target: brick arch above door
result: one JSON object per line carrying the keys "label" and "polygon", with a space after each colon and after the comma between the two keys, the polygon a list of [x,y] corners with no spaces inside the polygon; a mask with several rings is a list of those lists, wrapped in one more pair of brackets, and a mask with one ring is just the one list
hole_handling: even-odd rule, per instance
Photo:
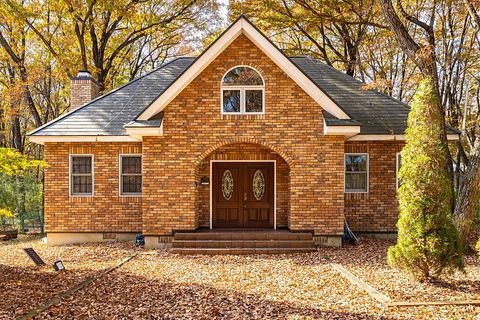
{"label": "brick arch above door", "polygon": [[[282,150],[274,145],[264,141],[256,139],[249,138],[245,138],[241,137],[241,138],[223,140],[213,145],[208,148],[199,156],[195,159],[193,164],[196,167],[210,155],[214,153],[224,147],[228,147],[229,145],[246,144],[250,144],[257,145],[269,150],[274,153],[279,155],[288,165],[291,169],[294,165],[294,160],[293,162],[292,157]],[[245,160],[256,160],[254,159],[242,159]]]}
{"label": "brick arch above door", "polygon": [[[271,149],[260,144],[244,142],[226,144],[216,149],[200,161],[196,168],[196,181],[200,181],[204,177],[210,177],[210,162],[212,161],[259,161],[274,160],[276,164],[276,225],[280,228],[288,226],[289,215],[290,211],[290,166],[282,156]],[[208,185],[198,185],[197,204],[198,226],[202,227],[209,227],[210,223],[210,191],[211,183]]]}

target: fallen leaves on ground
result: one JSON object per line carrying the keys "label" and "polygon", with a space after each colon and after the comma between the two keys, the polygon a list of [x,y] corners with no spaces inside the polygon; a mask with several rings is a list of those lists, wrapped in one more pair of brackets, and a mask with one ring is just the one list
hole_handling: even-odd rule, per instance
{"label": "fallen leaves on ground", "polygon": [[418,282],[409,278],[409,276],[396,269],[389,267],[386,260],[386,256],[388,248],[396,243],[392,240],[369,239],[365,239],[360,241],[357,246],[346,246],[340,250],[332,248],[326,248],[322,250],[331,257],[333,261],[341,264],[354,274],[395,301],[413,301],[480,300],[480,262],[477,256],[470,255],[465,257],[466,273],[458,272],[452,275],[443,278],[434,283],[423,282]]}
{"label": "fallen leaves on ground", "polygon": [[[40,319],[253,319],[475,319],[480,312],[480,307],[470,306],[439,306],[400,308],[386,308],[373,299],[364,291],[351,284],[330,266],[326,255],[395,300],[407,297],[416,300],[434,296],[433,291],[458,299],[468,296],[472,299],[478,292],[475,285],[465,287],[459,296],[455,296],[455,290],[444,286],[440,288],[426,284],[410,283],[408,279],[400,275],[390,276],[393,271],[385,263],[385,250],[392,242],[381,240],[366,240],[358,246],[335,249],[320,248],[318,252],[303,254],[228,256],[188,256],[176,255],[163,251],[138,256],[118,269],[95,281],[83,289],[68,297],[42,314]],[[90,245],[77,245],[49,248],[34,241],[40,254],[52,260],[59,258],[67,262],[71,270],[87,273],[113,265],[135,249],[129,244],[110,243]],[[15,297],[30,301],[29,307],[47,299],[48,293],[33,290]],[[477,272],[477,275],[459,275],[451,281],[474,281],[478,286],[478,264],[468,262],[468,271]],[[21,270],[15,269],[22,281],[27,281]],[[60,273],[56,276],[67,277],[62,285],[67,288],[68,277]],[[37,273],[54,273],[45,268]],[[0,245],[0,252],[11,251]],[[28,269],[26,265],[18,265],[19,269]],[[29,299],[29,295],[35,296],[34,300]],[[21,306],[21,302],[11,301]]]}
{"label": "fallen leaves on ground", "polygon": [[[10,319],[25,313],[49,299],[75,285],[86,277],[116,264],[134,250],[133,244],[115,242],[95,243],[66,246],[47,246],[38,237],[22,236],[18,240],[0,241],[0,319]],[[47,265],[40,267],[36,266],[22,250],[27,247],[32,247]],[[53,267],[53,262],[62,260],[66,270],[61,272],[56,272]]]}

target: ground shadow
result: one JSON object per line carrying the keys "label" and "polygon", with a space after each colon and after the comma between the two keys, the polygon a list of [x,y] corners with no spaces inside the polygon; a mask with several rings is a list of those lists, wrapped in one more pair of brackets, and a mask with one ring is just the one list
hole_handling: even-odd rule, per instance
{"label": "ground shadow", "polygon": [[11,266],[0,264],[0,319],[11,319],[26,312],[46,300],[67,289],[87,276],[95,272],[92,270],[69,270],[65,272],[57,273],[52,271],[52,266],[36,267],[35,266],[27,267]]}
{"label": "ground shadow", "polygon": [[303,317],[308,317],[314,319],[395,319],[365,313],[361,313],[326,310],[321,307],[306,307],[302,305],[296,305],[281,301],[267,300],[255,294],[247,294],[233,290],[222,290],[209,286],[196,284],[163,282],[117,270],[106,276],[94,282],[87,287],[48,310],[41,318],[81,318],[88,317],[98,319],[111,319],[115,318],[130,319],[281,319]]}

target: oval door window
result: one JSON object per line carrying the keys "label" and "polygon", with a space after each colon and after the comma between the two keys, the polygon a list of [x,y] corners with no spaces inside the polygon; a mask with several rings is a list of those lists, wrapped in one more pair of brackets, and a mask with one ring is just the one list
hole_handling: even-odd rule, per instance
{"label": "oval door window", "polygon": [[253,177],[253,193],[256,200],[260,200],[263,198],[265,190],[265,180],[264,175],[262,171],[258,169],[255,173]]}
{"label": "oval door window", "polygon": [[221,184],[222,194],[225,200],[230,200],[232,196],[234,189],[234,185],[233,176],[230,170],[225,170],[223,174]]}

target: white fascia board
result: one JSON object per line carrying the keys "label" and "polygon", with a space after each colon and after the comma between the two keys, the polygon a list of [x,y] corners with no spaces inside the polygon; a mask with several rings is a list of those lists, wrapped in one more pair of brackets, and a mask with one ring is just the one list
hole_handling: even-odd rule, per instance
{"label": "white fascia board", "polygon": [[245,35],[256,45],[273,61],[308,94],[325,110],[339,119],[350,119],[350,117],[332,100],[321,90],[295,65],[277,48],[257,30],[244,18],[241,18],[233,25],[186,70],[167,90],[145,110],[138,116],[137,120],[148,120],[153,116],[161,111],[192,81],[225,49],[242,33]]}
{"label": "white fascia board", "polygon": [[126,128],[127,134],[132,137],[137,139],[141,141],[144,136],[162,136],[163,134],[163,123],[158,127],[148,127],[138,128],[134,127]]}
{"label": "white fascia board", "polygon": [[349,137],[360,134],[361,127],[359,126],[327,126],[325,122],[324,123],[324,135],[341,135]]}
{"label": "white fascia board", "polygon": [[277,48],[247,21],[241,19],[244,34],[256,45],[273,61],[313,99],[326,111],[339,119],[350,119],[350,117],[313,82]]}
{"label": "white fascia board", "polygon": [[148,120],[153,116],[160,112],[184,89],[219,55],[242,33],[242,29],[241,24],[236,23],[202,55],[198,57],[196,61],[178,78],[174,82],[174,83],[163,92],[158,99],[153,102],[150,106],[139,115],[138,120]]}
{"label": "white fascia board", "polygon": [[130,136],[38,136],[34,135],[28,137],[29,141],[38,144],[44,145],[45,143],[56,142],[137,142],[140,140]]}
{"label": "white fascia board", "polygon": [[[405,136],[404,134],[400,135],[394,135],[387,134],[383,135],[357,135],[352,137],[347,140],[349,141],[405,141]],[[460,138],[459,134],[448,134],[447,136],[447,140],[450,141],[455,141],[460,140]]]}

